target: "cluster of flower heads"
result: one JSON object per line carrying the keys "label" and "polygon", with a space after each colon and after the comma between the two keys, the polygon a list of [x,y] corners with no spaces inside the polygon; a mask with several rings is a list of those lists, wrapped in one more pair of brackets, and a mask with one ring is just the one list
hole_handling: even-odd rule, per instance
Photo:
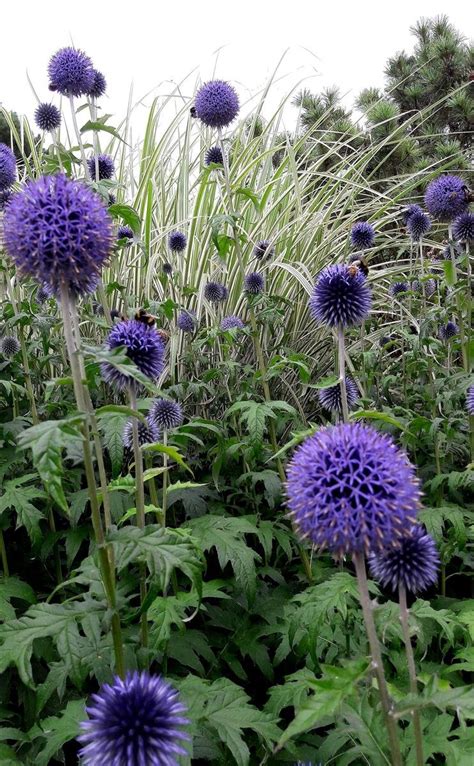
{"label": "cluster of flower heads", "polygon": [[227,299],[228,295],[228,290],[226,286],[222,284],[215,281],[210,281],[205,284],[204,290],[204,297],[211,303],[219,303],[223,302]]}
{"label": "cluster of flower heads", "polygon": [[[163,340],[157,330],[135,319],[126,319],[114,325],[107,338],[106,347],[110,350],[124,346],[126,354],[139,370],[143,374],[153,382],[158,379],[164,368],[165,347]],[[136,388],[137,384],[133,377],[109,362],[104,362],[101,366],[103,379],[117,390],[124,390],[129,387]]]}
{"label": "cluster of flower heads", "polygon": [[16,178],[16,159],[14,154],[10,148],[6,144],[0,143],[0,191],[4,192],[12,186]]}
{"label": "cluster of flower heads", "polygon": [[359,269],[355,273],[345,264],[334,264],[323,269],[316,282],[309,302],[310,310],[314,319],[331,327],[345,327],[357,325],[364,321],[369,314],[372,303],[371,292],[364,275]]}
{"label": "cluster of flower heads", "polygon": [[221,320],[220,327],[221,331],[227,331],[235,329],[242,329],[246,326],[242,319],[238,316],[230,315],[225,317]]}
{"label": "cluster of flower heads", "polygon": [[104,76],[94,68],[90,57],[82,51],[72,47],[64,47],[56,52],[49,61],[48,72],[50,83],[50,90],[56,91],[67,97],[78,97],[84,95],[88,95],[95,98],[102,96],[105,92],[106,84]]}
{"label": "cluster of flower heads", "polygon": [[40,130],[47,132],[56,130],[61,125],[61,114],[58,108],[54,105],[50,103],[40,103],[36,109],[34,115],[36,124]]}
{"label": "cluster of flower heads", "polygon": [[[339,383],[335,385],[318,391],[318,398],[320,403],[326,410],[340,414],[342,413],[342,402],[341,387]],[[359,393],[357,385],[351,377],[347,376],[345,380],[347,404],[349,409],[353,408],[359,398]]]}
{"label": "cluster of flower heads", "polygon": [[173,252],[182,252],[186,249],[187,241],[186,235],[182,232],[176,230],[169,233],[168,239],[168,245],[169,249]]}
{"label": "cluster of flower heads", "polygon": [[90,157],[87,161],[87,165],[92,179],[96,180],[96,169],[98,172],[98,180],[108,180],[112,178],[115,171],[115,167],[113,159],[111,156],[104,154]]}
{"label": "cluster of flower heads", "polygon": [[373,246],[375,238],[375,231],[372,225],[365,221],[359,221],[351,228],[351,243],[354,248],[358,250],[365,250]]}
{"label": "cluster of flower heads", "polygon": [[235,118],[239,111],[239,100],[235,89],[227,82],[220,80],[216,80],[205,83],[196,93],[195,102],[195,111],[198,118],[206,125],[212,128],[220,129],[229,125]]}
{"label": "cluster of flower heads", "polygon": [[427,298],[432,297],[436,291],[436,279],[430,278],[424,281],[414,280],[411,282],[410,289],[414,292],[423,294]]}

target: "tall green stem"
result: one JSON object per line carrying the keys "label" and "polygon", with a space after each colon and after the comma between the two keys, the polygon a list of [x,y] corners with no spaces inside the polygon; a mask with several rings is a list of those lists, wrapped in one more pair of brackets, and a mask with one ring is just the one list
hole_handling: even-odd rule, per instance
{"label": "tall green stem", "polygon": [[[458,289],[458,284],[456,258],[452,237],[452,224],[449,224],[448,231],[449,244],[453,274],[453,285],[456,297],[456,303],[458,318],[458,322],[460,337],[462,352],[463,365],[465,372],[469,372],[469,351],[467,347],[465,330],[462,306],[461,295]],[[470,294],[471,286],[469,283],[467,292]]]}
{"label": "tall green stem", "polygon": [[7,552],[4,539],[3,530],[0,529],[0,553],[2,564],[3,572],[5,577],[9,577],[10,572],[9,571]]}
{"label": "tall green stem", "polygon": [[[143,530],[145,526],[144,491],[143,468],[143,458],[139,443],[138,418],[133,418],[132,423],[133,445],[135,469],[135,489],[136,521],[137,527]],[[146,583],[146,564],[140,564],[140,599],[142,608],[145,601],[147,592]],[[141,614],[141,642],[143,647],[148,647],[148,624],[146,611]],[[130,405],[133,410],[137,409],[135,389],[133,383],[129,389],[129,395]]]}
{"label": "tall green stem", "polygon": [[341,396],[341,401],[343,422],[347,423],[349,419],[349,415],[347,397],[346,379],[345,374],[345,348],[344,327],[340,324],[337,329],[338,353],[338,365],[339,381]]}
{"label": "tall green stem", "polygon": [[[163,468],[164,466],[162,489],[162,522],[164,528],[166,525],[167,501],[168,477],[168,456],[165,452],[163,455]],[[167,430],[164,429],[162,438],[164,446],[167,446],[168,440]]]}
{"label": "tall green stem", "polygon": [[[416,670],[413,649],[411,642],[409,628],[409,615],[407,606],[406,591],[404,585],[399,585],[399,596],[400,616],[407,660],[410,688],[410,692],[415,696],[418,692],[418,688]],[[412,711],[415,737],[416,758],[417,766],[424,766],[422,729],[418,710]]]}
{"label": "tall green stem", "polygon": [[84,146],[82,140],[78,125],[73,96],[70,96],[69,98],[71,113],[72,120],[74,129],[80,152],[85,175],[86,180],[90,180],[90,175],[85,154]]}

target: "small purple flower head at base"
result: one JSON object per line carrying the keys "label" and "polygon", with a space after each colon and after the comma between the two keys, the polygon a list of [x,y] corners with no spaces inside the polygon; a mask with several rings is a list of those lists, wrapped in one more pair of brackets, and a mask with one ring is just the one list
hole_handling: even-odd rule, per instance
{"label": "small purple flower head at base", "polygon": [[267,240],[261,240],[256,243],[253,250],[253,255],[255,259],[260,261],[265,260],[270,260],[275,254],[275,249],[271,242]]}
{"label": "small purple flower head at base", "polygon": [[105,154],[101,154],[96,157],[94,155],[87,160],[88,169],[92,179],[96,181],[96,160],[97,158],[98,180],[110,180],[114,174],[115,170],[114,162],[111,156]]}
{"label": "small purple flower head at base", "polygon": [[462,242],[469,242],[474,240],[474,214],[468,211],[466,211],[459,216],[454,220],[452,229],[454,238]]}
{"label": "small purple flower head at base", "polygon": [[243,329],[245,326],[245,324],[240,317],[232,315],[224,317],[221,321],[220,326],[221,331],[227,331],[235,329]]}
{"label": "small purple flower head at base", "polygon": [[135,671],[122,680],[116,675],[112,684],[104,684],[97,693],[92,695],[90,706],[86,708],[89,719],[81,724],[82,733],[77,740],[83,745],[79,755],[84,766],[102,766],[115,764],[122,766],[178,766],[178,756],[187,754],[181,743],[190,739],[181,728],[190,722],[184,716],[186,709],[179,700],[178,692],[160,676]]}
{"label": "small purple flower head at base", "polygon": [[352,554],[373,552],[397,546],[415,522],[420,503],[420,485],[413,468],[404,452],[397,448],[391,437],[361,423],[350,423],[322,429],[304,441],[296,450],[288,466],[286,489],[290,514],[300,535],[321,549],[326,549],[336,558]]}
{"label": "small purple flower head at base", "polygon": [[160,431],[166,431],[178,427],[183,421],[183,414],[181,406],[178,402],[166,399],[156,399],[151,405],[149,413],[149,421],[154,423]]}
{"label": "small purple flower head at base", "polygon": [[466,398],[467,410],[470,416],[474,416],[474,386],[471,386],[468,390]]}
{"label": "small purple flower head at base", "polygon": [[20,344],[16,337],[12,336],[4,336],[0,342],[0,351],[3,357],[10,358],[14,356],[19,352],[20,348]]}
{"label": "small purple flower head at base", "polygon": [[[140,321],[132,319],[122,321],[114,325],[110,332],[106,342],[106,347],[110,350],[124,345],[126,354],[141,372],[153,382],[158,379],[164,368],[165,347],[162,339],[155,328],[144,324]],[[101,364],[102,378],[117,390],[123,390],[130,386],[136,387],[136,381],[130,376],[119,370],[107,361]]]}
{"label": "small purple flower head at base", "polygon": [[187,241],[186,235],[182,232],[176,230],[169,233],[168,239],[168,245],[169,249],[173,252],[182,252],[186,249]]}
{"label": "small purple flower head at base", "polygon": [[[339,414],[342,412],[342,401],[340,384],[339,383],[329,388],[318,390],[318,398],[320,403],[323,408],[331,412],[335,412]],[[359,398],[359,392],[356,384],[352,378],[346,376],[346,391],[348,408],[352,409]]]}
{"label": "small purple flower head at base", "polygon": [[263,292],[265,284],[264,276],[257,272],[251,272],[245,277],[244,284],[244,289],[246,293],[253,295],[257,295]]}
{"label": "small purple flower head at base", "polygon": [[189,333],[193,333],[195,330],[197,322],[197,318],[195,313],[189,310],[182,310],[179,314],[177,320],[177,326],[182,332]]}
{"label": "small purple flower head at base", "polygon": [[410,288],[413,292],[417,292],[425,295],[426,299],[432,297],[436,290],[436,280],[431,278],[423,282],[416,280],[412,280]]}
{"label": "small purple flower head at base", "polygon": [[351,243],[354,248],[358,250],[364,250],[369,248],[373,245],[375,238],[375,231],[372,225],[365,221],[359,221],[351,228]]}
{"label": "small purple flower head at base", "polygon": [[205,125],[214,128],[223,128],[230,124],[235,118],[239,111],[239,100],[236,91],[229,83],[219,80],[214,80],[205,84],[198,90],[195,100],[195,108],[197,116]]}
{"label": "small purple flower head at base", "polygon": [[228,291],[226,287],[220,283],[213,281],[209,281],[204,288],[204,297],[211,303],[218,303],[222,302],[226,300],[228,295]]}
{"label": "small purple flower head at base", "polygon": [[223,165],[223,154],[221,148],[218,146],[214,146],[209,148],[206,152],[204,162],[205,165],[208,166],[212,164]]}
{"label": "small purple flower head at base", "polygon": [[410,217],[414,214],[418,214],[423,212],[421,207],[416,204],[409,204],[402,212],[402,219],[404,224],[407,224]]}
{"label": "small purple flower head at base", "polygon": [[34,115],[36,124],[40,130],[47,132],[55,130],[61,125],[61,114],[59,109],[55,105],[48,103],[40,103],[36,109]]}
{"label": "small purple flower head at base", "polygon": [[43,285],[38,288],[36,295],[36,299],[37,303],[42,304],[46,301],[54,297],[54,293],[49,287],[48,285]]}
{"label": "small purple flower head at base", "polygon": [[14,154],[10,148],[5,143],[0,143],[0,191],[3,191],[7,189],[15,182],[16,176],[16,159]]}
{"label": "small purple flower head at base", "polygon": [[309,303],[310,311],[314,319],[331,327],[341,326],[346,327],[360,324],[369,314],[372,303],[371,292],[365,277],[358,269],[354,275],[349,269],[348,265],[334,264],[323,269],[317,279]]}
{"label": "small purple flower head at base", "polygon": [[[155,422],[148,418],[145,423],[137,419],[138,429],[138,437],[139,445],[150,444],[159,441],[160,434],[157,426]],[[133,449],[133,419],[129,419],[124,426],[123,439],[124,446],[129,449]]]}
{"label": "small purple flower head at base", "polygon": [[453,321],[448,321],[445,325],[441,325],[439,329],[439,336],[442,340],[447,341],[459,334],[459,328]]}
{"label": "small purple flower head at base", "polygon": [[163,273],[167,276],[172,276],[173,272],[173,268],[171,263],[165,262],[162,267]]}
{"label": "small purple flower head at base", "polygon": [[91,59],[83,52],[72,47],[64,47],[51,57],[48,67],[48,73],[52,88],[67,97],[72,96],[78,97],[89,92],[93,85],[94,79],[94,71]]}
{"label": "small purple flower head at base", "polygon": [[463,179],[457,176],[451,175],[443,175],[429,183],[425,193],[425,204],[428,211],[432,217],[444,221],[451,221],[465,211],[468,207],[468,190]]}
{"label": "small purple flower head at base", "polygon": [[82,295],[95,291],[101,272],[111,253],[114,238],[112,221],[100,197],[90,188],[82,183],[58,174],[27,182],[23,189],[13,196],[5,211],[4,218],[4,238],[6,250],[21,274],[33,277],[38,283],[48,285],[56,295],[59,291],[63,282],[73,294]]}
{"label": "small purple flower head at base", "polygon": [[394,282],[390,287],[390,294],[394,297],[401,295],[409,290],[409,284],[406,282]]}
{"label": "small purple flower head at base", "polygon": [[130,226],[126,225],[122,225],[118,227],[117,234],[117,238],[118,240],[123,239],[130,239],[130,240],[134,238],[134,234],[133,230]]}
{"label": "small purple flower head at base", "polygon": [[410,236],[413,241],[418,241],[423,238],[424,235],[430,231],[431,227],[431,222],[427,214],[420,210],[419,212],[415,212],[408,218],[407,225],[407,230]]}
{"label": "small purple flower head at base", "polygon": [[103,74],[99,71],[94,69],[93,71],[94,77],[92,85],[89,90],[88,93],[89,96],[96,99],[101,97],[105,94],[107,85],[106,80]]}
{"label": "small purple flower head at base", "polygon": [[437,579],[440,560],[433,538],[427,534],[422,526],[414,525],[408,535],[402,538],[399,547],[385,549],[369,556],[369,565],[372,577],[379,582],[382,586],[396,591],[400,586],[414,594],[424,591],[436,583]]}

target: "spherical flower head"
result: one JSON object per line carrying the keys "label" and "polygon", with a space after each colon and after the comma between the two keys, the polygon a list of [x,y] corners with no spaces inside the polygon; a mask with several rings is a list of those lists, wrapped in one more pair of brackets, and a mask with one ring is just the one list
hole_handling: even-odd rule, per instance
{"label": "spherical flower head", "polygon": [[105,154],[101,154],[96,157],[94,155],[87,160],[88,169],[92,179],[96,181],[96,158],[97,160],[98,176],[100,180],[110,180],[114,174],[115,170],[114,162],[111,156]]}
{"label": "spherical flower head", "polygon": [[468,211],[466,211],[456,218],[453,223],[453,236],[458,240],[462,242],[469,242],[474,240],[474,214]]}
{"label": "spherical flower head", "polygon": [[165,275],[170,276],[173,274],[173,268],[171,263],[165,262],[162,267],[163,272]]}
{"label": "spherical flower head", "polygon": [[375,231],[372,225],[365,221],[359,221],[351,228],[351,243],[354,248],[358,250],[364,250],[369,248],[373,245],[375,238]]}
{"label": "spherical flower head", "polygon": [[92,694],[90,706],[86,708],[89,719],[81,724],[82,734],[77,738],[83,746],[79,754],[85,766],[103,766],[107,764],[121,766],[178,766],[177,756],[187,754],[181,744],[190,738],[181,730],[189,722],[183,715],[186,709],[179,700],[178,692],[160,676],[134,671],[123,680],[116,676],[112,684],[104,684],[97,694]]}
{"label": "spherical flower head", "polygon": [[126,225],[122,225],[118,227],[117,234],[117,238],[118,240],[123,239],[132,239],[134,238],[134,234],[133,230],[130,226]]}
{"label": "spherical flower head", "polygon": [[195,109],[198,118],[206,125],[213,128],[223,128],[230,124],[235,118],[239,111],[239,100],[235,90],[229,83],[219,80],[215,80],[206,83],[198,90],[195,100]]}
{"label": "spherical flower head", "polygon": [[35,122],[39,129],[46,132],[56,130],[61,125],[61,114],[59,109],[55,105],[48,103],[40,103],[35,111]]}
{"label": "spherical flower head", "polygon": [[446,244],[443,250],[442,255],[442,260],[451,260],[453,253],[455,261],[462,253],[462,248],[458,242],[453,242],[450,244]]}
{"label": "spherical flower head", "polygon": [[471,386],[468,390],[466,399],[467,407],[468,412],[470,416],[474,416],[474,386]]}
{"label": "spherical flower head", "polygon": [[46,284],[58,295],[62,282],[75,294],[82,295],[96,290],[102,268],[110,256],[114,238],[112,220],[100,197],[89,186],[60,174],[28,182],[21,192],[14,195],[6,209],[4,217],[4,239],[6,249],[21,274],[31,276],[39,283]]}
{"label": "spherical flower head", "polygon": [[395,297],[408,291],[409,289],[409,284],[406,282],[396,282],[391,285],[390,290],[390,294]]}
{"label": "spherical flower head", "polygon": [[[329,388],[318,390],[318,399],[323,408],[331,412],[342,413],[342,406],[341,387],[339,383]],[[359,398],[359,392],[356,384],[351,377],[346,377],[346,391],[348,408],[352,409]]]}
{"label": "spherical flower head", "polygon": [[425,203],[428,210],[432,217],[445,221],[451,221],[465,211],[468,206],[468,196],[465,182],[462,178],[452,175],[443,175],[430,182],[425,193]]}
{"label": "spherical flower head", "polygon": [[425,297],[428,298],[432,297],[436,290],[436,280],[431,278],[423,282],[414,279],[411,283],[410,289],[415,292],[424,293]]}
{"label": "spherical flower head", "polygon": [[309,303],[311,313],[314,318],[330,327],[359,325],[369,314],[372,303],[371,292],[365,277],[358,269],[354,274],[347,265],[334,264],[323,269],[316,281]]}
{"label": "spherical flower head", "polygon": [[[141,372],[152,381],[157,381],[164,368],[165,347],[162,339],[155,328],[134,319],[122,321],[114,325],[108,336],[106,347],[110,350],[124,345],[126,354]],[[136,388],[136,383],[132,377],[120,371],[112,365],[106,362],[101,365],[102,375],[105,381],[109,383],[117,390],[123,390],[129,386]]]}
{"label": "spherical flower head", "polygon": [[345,555],[381,550],[397,545],[415,522],[420,502],[420,485],[406,454],[397,448],[391,437],[360,423],[350,423],[322,429],[307,439],[297,448],[288,467],[286,488],[290,513],[301,536],[310,539],[313,544],[337,557]]}
{"label": "spherical flower head", "polygon": [[[150,444],[159,441],[159,430],[155,422],[149,418],[144,422],[138,420],[138,437],[139,445]],[[129,449],[133,449],[133,419],[129,419],[125,425],[123,433],[123,445]]]}
{"label": "spherical flower head", "polygon": [[449,321],[444,325],[440,326],[439,331],[439,335],[442,340],[448,341],[459,333],[459,328],[453,321]]}
{"label": "spherical flower head", "polygon": [[0,342],[0,348],[2,356],[6,358],[10,358],[14,356],[19,352],[20,348],[20,344],[16,337],[12,336],[4,336]]}
{"label": "spherical flower head", "polygon": [[171,232],[168,237],[168,245],[169,249],[173,252],[181,252],[185,250],[187,243],[187,239],[185,234],[181,232],[176,230]]}
{"label": "spherical flower head", "polygon": [[271,242],[267,240],[261,240],[256,243],[254,248],[253,253],[254,258],[260,261],[264,260],[269,260],[273,257],[275,253],[275,249]]}
{"label": "spherical flower head", "polygon": [[209,281],[204,288],[204,296],[209,302],[214,303],[218,303],[222,302],[226,300],[228,295],[228,291],[226,287],[220,283],[213,281]]}
{"label": "spherical flower head", "polygon": [[16,176],[16,159],[14,154],[10,148],[5,143],[0,143],[0,191],[3,191],[7,189],[15,182]]}
{"label": "spherical flower head", "polygon": [[36,295],[36,299],[37,303],[42,304],[47,300],[51,299],[54,295],[52,289],[47,285],[41,285],[37,291]]}
{"label": "spherical flower head", "polygon": [[417,214],[423,212],[421,207],[416,204],[409,204],[402,212],[402,219],[405,225],[407,224],[409,219],[413,214]]}
{"label": "spherical flower head", "polygon": [[195,329],[197,322],[196,314],[194,312],[187,310],[182,310],[179,314],[177,320],[177,326],[182,332],[189,333],[193,333]]}
{"label": "spherical flower head", "polygon": [[101,97],[105,94],[107,85],[106,80],[103,74],[99,71],[94,69],[93,72],[94,76],[92,84],[88,92],[88,95],[96,99]]}
{"label": "spherical flower head", "polygon": [[181,406],[178,402],[166,399],[156,399],[151,405],[149,413],[149,420],[155,424],[157,428],[163,431],[178,427],[183,421],[183,414]]}
{"label": "spherical flower head", "polygon": [[384,587],[389,587],[393,590],[397,590],[400,586],[414,594],[424,591],[436,583],[440,561],[434,540],[420,525],[414,525],[408,535],[402,538],[399,547],[387,548],[369,556],[369,565],[372,577]]}
{"label": "spherical flower head", "polygon": [[431,228],[431,222],[427,214],[420,210],[419,212],[415,212],[408,218],[407,225],[407,230],[410,236],[413,241],[419,241]]}
{"label": "spherical flower head", "polygon": [[225,317],[221,320],[220,327],[221,331],[227,331],[235,329],[243,329],[245,326],[245,324],[240,317],[234,315],[230,315]]}
{"label": "spherical flower head", "polygon": [[52,88],[67,97],[72,96],[77,97],[89,93],[94,81],[94,71],[91,59],[83,52],[72,47],[66,47],[61,49],[51,57],[48,67],[48,73]]}
{"label": "spherical flower head", "polygon": [[253,295],[257,295],[263,292],[265,284],[264,276],[257,272],[251,272],[245,277],[244,284],[244,290],[249,294]]}
{"label": "spherical flower head", "polygon": [[218,146],[213,146],[206,151],[205,158],[204,162],[206,166],[213,164],[219,165],[223,165],[223,154],[221,148]]}

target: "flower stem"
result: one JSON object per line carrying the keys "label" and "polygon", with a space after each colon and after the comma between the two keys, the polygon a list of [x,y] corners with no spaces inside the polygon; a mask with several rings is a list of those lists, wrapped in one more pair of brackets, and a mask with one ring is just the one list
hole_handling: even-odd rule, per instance
{"label": "flower stem", "polygon": [[3,532],[0,528],[0,554],[1,558],[4,577],[9,577],[10,574],[9,569],[7,553]]}
{"label": "flower stem", "polygon": [[338,353],[338,365],[339,383],[340,387],[343,422],[347,423],[349,419],[345,370],[345,346],[344,327],[340,324],[337,329]]}
{"label": "flower stem", "polygon": [[[143,458],[139,442],[138,420],[134,417],[132,422],[133,445],[135,469],[135,493],[136,515],[136,524],[138,528],[143,530],[145,526],[144,493],[143,466]],[[140,601],[143,608],[147,593],[146,582],[146,564],[142,563],[140,566]],[[147,613],[143,612],[140,619],[141,625],[141,642],[143,647],[148,647],[148,628]],[[135,387],[132,384],[129,389],[129,393],[130,407],[136,411],[137,407]]]}
{"label": "flower stem", "polygon": [[90,180],[89,170],[86,159],[84,147],[78,125],[76,113],[74,105],[74,100],[73,96],[70,96],[69,99],[72,119],[73,125],[81,155],[82,163],[84,168],[85,176],[86,180]]}
{"label": "flower stem", "polygon": [[[458,322],[461,346],[462,351],[463,367],[465,372],[469,372],[469,349],[467,348],[463,314],[462,311],[461,295],[457,287],[458,278],[457,277],[456,254],[453,245],[452,234],[452,224],[449,224],[448,231],[449,244],[453,274],[453,285],[456,296],[456,305],[458,317]],[[470,293],[471,287],[469,283],[467,292]]]}
{"label": "flower stem", "polygon": [[[406,591],[405,586],[399,585],[399,595],[400,617],[406,653],[409,677],[410,688],[410,692],[415,695],[418,693],[418,688],[413,649],[411,642],[409,628],[409,615],[407,606]],[[423,741],[421,724],[418,710],[412,710],[415,738],[416,758],[417,766],[424,766],[423,747]]]}
{"label": "flower stem", "polygon": [[[165,452],[163,455],[163,464],[164,470],[163,474],[162,495],[162,523],[163,527],[166,527],[167,499],[168,477],[168,456]],[[164,428],[163,435],[163,445],[167,447],[168,439],[167,430]]]}

